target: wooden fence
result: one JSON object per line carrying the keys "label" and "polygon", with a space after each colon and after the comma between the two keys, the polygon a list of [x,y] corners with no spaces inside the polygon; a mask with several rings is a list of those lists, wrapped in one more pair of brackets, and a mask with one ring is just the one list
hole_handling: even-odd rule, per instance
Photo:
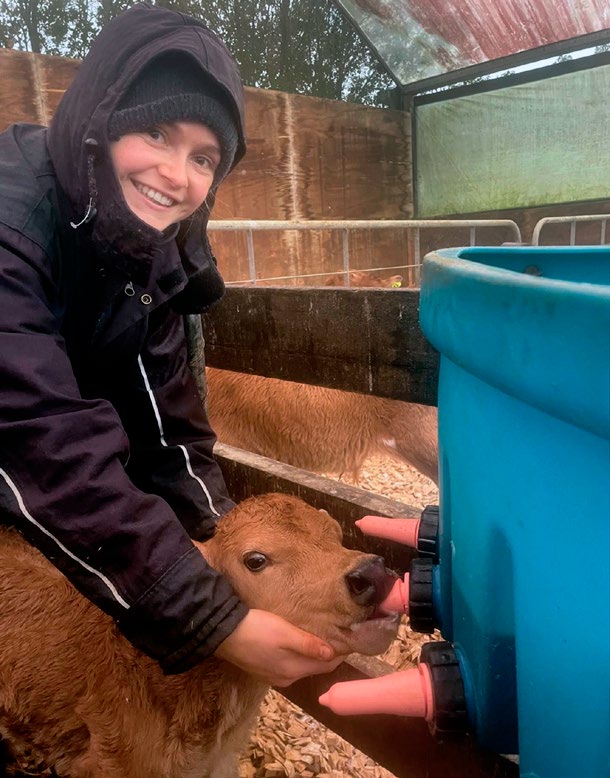
{"label": "wooden fence", "polygon": [[[418,327],[419,292],[413,289],[393,290],[330,288],[230,287],[223,301],[203,318],[206,361],[210,366],[432,405],[436,405],[439,358]],[[501,756],[482,751],[471,736],[458,741],[436,742],[424,721],[386,715],[339,717],[317,702],[318,696],[336,681],[372,677],[393,672],[393,668],[376,658],[352,657],[332,674],[305,679],[282,691],[287,697],[400,778],[516,778],[519,768]],[[237,501],[273,490],[297,495],[316,507],[326,509],[342,524],[346,545],[372,553],[380,553],[397,572],[406,572],[415,551],[356,533],[353,521],[367,514],[400,517],[418,516],[420,510],[262,457],[219,444],[216,452],[232,496]]]}

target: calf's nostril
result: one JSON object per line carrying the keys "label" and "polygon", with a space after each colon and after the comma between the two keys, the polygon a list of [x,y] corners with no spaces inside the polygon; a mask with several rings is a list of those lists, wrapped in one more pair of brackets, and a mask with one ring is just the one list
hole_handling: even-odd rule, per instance
{"label": "calf's nostril", "polygon": [[385,567],[384,560],[380,557],[372,557],[345,575],[345,579],[351,597],[357,604],[367,606],[381,603],[389,592],[393,583],[392,577],[388,573]]}
{"label": "calf's nostril", "polygon": [[376,594],[375,587],[371,580],[361,573],[357,571],[346,574],[345,577],[350,595],[353,600],[360,605],[370,605],[374,603],[376,599]]}

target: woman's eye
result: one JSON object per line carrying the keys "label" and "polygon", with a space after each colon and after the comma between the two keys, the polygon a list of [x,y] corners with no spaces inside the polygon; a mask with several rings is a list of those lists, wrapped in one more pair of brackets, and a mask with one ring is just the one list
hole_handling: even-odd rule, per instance
{"label": "woman's eye", "polygon": [[208,157],[202,156],[198,156],[194,158],[195,163],[198,167],[205,168],[212,168],[213,166],[211,161]]}
{"label": "woman's eye", "polygon": [[259,572],[267,566],[269,562],[268,558],[260,552],[253,551],[255,552],[250,552],[244,556],[244,565],[252,572]]}
{"label": "woman's eye", "polygon": [[161,140],[163,137],[162,131],[156,128],[151,128],[146,131],[146,133],[151,139],[156,140]]}

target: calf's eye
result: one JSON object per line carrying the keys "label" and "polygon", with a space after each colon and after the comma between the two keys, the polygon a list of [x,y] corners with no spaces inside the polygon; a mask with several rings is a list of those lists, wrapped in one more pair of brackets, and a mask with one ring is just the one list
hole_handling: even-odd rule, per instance
{"label": "calf's eye", "polygon": [[244,563],[249,570],[253,572],[259,572],[267,566],[269,561],[267,557],[260,552],[254,551],[247,553],[244,557]]}

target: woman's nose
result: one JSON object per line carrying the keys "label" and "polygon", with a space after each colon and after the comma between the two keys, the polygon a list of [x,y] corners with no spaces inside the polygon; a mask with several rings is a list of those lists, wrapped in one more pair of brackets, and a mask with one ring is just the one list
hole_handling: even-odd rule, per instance
{"label": "woman's nose", "polygon": [[185,159],[177,155],[175,155],[170,158],[163,161],[158,167],[159,174],[169,181],[176,188],[184,187],[188,186],[187,164]]}

